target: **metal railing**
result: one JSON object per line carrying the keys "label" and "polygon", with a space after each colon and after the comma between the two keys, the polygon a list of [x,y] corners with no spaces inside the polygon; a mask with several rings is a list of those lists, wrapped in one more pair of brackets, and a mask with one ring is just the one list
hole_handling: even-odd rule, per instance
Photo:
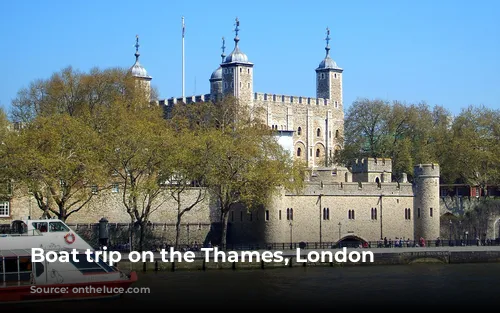
{"label": "metal railing", "polygon": [[[300,242],[252,244],[242,244],[210,245],[189,245],[183,244],[179,245],[178,250],[183,251],[200,251],[201,248],[216,247],[220,250],[246,250],[250,251],[257,250],[294,250],[298,248],[303,249],[313,249],[311,250],[324,249],[355,248],[366,249],[391,248],[414,248],[421,247],[425,248],[440,247],[453,247],[476,246],[500,246],[500,240],[433,240],[425,241],[424,245],[419,241],[408,240],[404,241],[396,241],[380,241],[358,242],[347,241],[335,242]],[[108,247],[108,250],[127,252],[131,251],[126,244],[114,247]],[[152,251],[159,251],[162,249],[169,249],[170,245],[165,245],[149,249]]]}

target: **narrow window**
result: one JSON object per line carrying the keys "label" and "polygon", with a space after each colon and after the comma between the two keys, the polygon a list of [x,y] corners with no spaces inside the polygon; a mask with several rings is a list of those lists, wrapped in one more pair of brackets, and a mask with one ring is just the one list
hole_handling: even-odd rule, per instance
{"label": "narrow window", "polygon": [[418,218],[420,218],[420,208],[418,208],[417,211]]}
{"label": "narrow window", "polygon": [[320,137],[321,133],[321,131],[319,127],[317,130],[317,137]]}
{"label": "narrow window", "polygon": [[317,149],[316,152],[316,157],[320,157],[320,149]]}
{"label": "narrow window", "polygon": [[433,208],[430,208],[430,217],[434,216],[433,215]]}
{"label": "narrow window", "polygon": [[282,218],[282,212],[283,211],[279,210],[279,220],[283,219]]}
{"label": "narrow window", "polygon": [[290,220],[293,220],[293,208],[290,208]]}
{"label": "narrow window", "polygon": [[297,156],[300,157],[301,155],[301,148],[299,148],[301,147],[297,148]]}
{"label": "narrow window", "polygon": [[266,210],[265,213],[265,220],[268,221],[269,221],[269,210]]}
{"label": "narrow window", "polygon": [[301,134],[301,127],[298,127],[297,134],[299,137]]}

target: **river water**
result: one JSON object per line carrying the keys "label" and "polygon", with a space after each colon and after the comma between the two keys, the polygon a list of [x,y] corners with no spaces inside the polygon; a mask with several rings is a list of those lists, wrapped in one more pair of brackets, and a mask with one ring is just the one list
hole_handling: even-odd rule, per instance
{"label": "river water", "polygon": [[[126,310],[136,308],[145,312],[162,311],[198,311],[204,309],[231,310],[264,309],[268,308],[284,310],[290,312],[306,312],[319,309],[327,309],[331,311],[340,308],[375,308],[384,307],[400,311],[420,307],[430,310],[434,307],[453,309],[493,307],[500,301],[500,263],[488,264],[425,264],[378,266],[285,268],[258,270],[218,270],[139,273],[139,280],[133,287],[148,287],[151,293],[128,294],[118,299],[56,303],[48,305],[32,304],[27,307],[23,306],[22,310],[34,308],[52,309],[83,312]],[[405,305],[406,307],[396,307],[391,305]]]}

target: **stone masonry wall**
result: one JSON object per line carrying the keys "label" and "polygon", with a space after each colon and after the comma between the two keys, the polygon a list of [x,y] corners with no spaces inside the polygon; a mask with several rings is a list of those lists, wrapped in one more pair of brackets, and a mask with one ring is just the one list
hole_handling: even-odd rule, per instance
{"label": "stone masonry wall", "polygon": [[[326,158],[332,155],[334,150],[342,148],[343,126],[343,114],[342,110],[333,107],[327,100],[314,98],[269,94],[256,93],[253,102],[254,110],[263,113],[260,117],[270,126],[275,126],[279,130],[294,130],[293,138],[295,151],[295,156],[307,162],[308,166],[324,166]],[[301,148],[301,154],[297,155],[298,148]]]}

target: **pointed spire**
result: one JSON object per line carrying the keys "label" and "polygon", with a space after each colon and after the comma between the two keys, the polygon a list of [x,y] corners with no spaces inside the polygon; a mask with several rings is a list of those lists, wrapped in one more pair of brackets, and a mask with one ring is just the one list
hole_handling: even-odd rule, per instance
{"label": "pointed spire", "polygon": [[139,46],[140,48],[139,41],[139,37],[140,36],[136,35],[136,45],[135,43],[136,53],[135,51],[136,63],[139,59],[140,54],[139,51]]}
{"label": "pointed spire", "polygon": [[234,39],[235,43],[235,47],[237,47],[239,40],[238,34],[239,30],[239,27],[240,23],[238,18],[236,16],[235,23],[235,37]]}
{"label": "pointed spire", "polygon": [[330,31],[328,27],[326,29],[327,33],[327,37],[325,38],[326,42],[326,48],[325,46],[326,53],[326,57],[329,57],[330,45],[329,47],[330,35]]}
{"label": "pointed spire", "polygon": [[226,38],[222,37],[222,48],[221,46],[222,52],[221,56],[222,60],[222,64],[223,63],[226,56],[225,53],[225,39]]}

